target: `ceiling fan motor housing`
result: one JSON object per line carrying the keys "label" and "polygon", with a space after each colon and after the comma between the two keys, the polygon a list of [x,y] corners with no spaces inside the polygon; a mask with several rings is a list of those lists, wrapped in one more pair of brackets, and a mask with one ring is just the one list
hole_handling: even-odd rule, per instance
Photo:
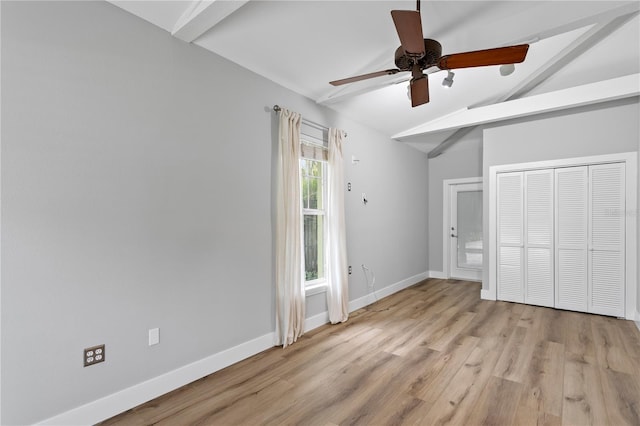
{"label": "ceiling fan motor housing", "polygon": [[[437,60],[441,57],[442,51],[442,46],[438,41],[431,39],[424,39],[425,55],[417,60],[417,62],[421,69],[425,69],[437,63]],[[398,68],[403,71],[407,71],[411,70],[416,58],[406,55],[401,45],[400,47],[396,49],[395,56],[395,63]]]}

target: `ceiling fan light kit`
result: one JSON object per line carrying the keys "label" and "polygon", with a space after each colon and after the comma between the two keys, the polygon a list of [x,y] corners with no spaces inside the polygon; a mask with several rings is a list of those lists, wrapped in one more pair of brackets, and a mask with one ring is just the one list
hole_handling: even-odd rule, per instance
{"label": "ceiling fan light kit", "polygon": [[417,0],[417,10],[394,10],[390,12],[402,45],[396,49],[394,56],[394,62],[397,68],[370,73],[330,82],[331,85],[337,86],[386,75],[391,75],[401,72],[411,72],[412,76],[409,86],[409,91],[412,107],[429,103],[429,94],[428,77],[423,70],[433,67],[449,71],[442,83],[444,87],[452,87],[454,73],[450,70],[455,69],[497,65],[508,66],[500,69],[501,75],[508,75],[513,72],[513,64],[523,62],[529,48],[527,44],[460,53],[442,56],[442,45],[437,41],[423,37],[422,24],[420,12],[420,1]]}
{"label": "ceiling fan light kit", "polygon": [[506,65],[502,65],[499,69],[501,76],[507,76],[512,74],[515,70],[515,65],[513,64],[507,64]]}
{"label": "ceiling fan light kit", "polygon": [[453,79],[455,74],[451,71],[449,70],[447,75],[448,76],[443,79],[442,84],[445,88],[451,88],[451,87],[453,83]]}

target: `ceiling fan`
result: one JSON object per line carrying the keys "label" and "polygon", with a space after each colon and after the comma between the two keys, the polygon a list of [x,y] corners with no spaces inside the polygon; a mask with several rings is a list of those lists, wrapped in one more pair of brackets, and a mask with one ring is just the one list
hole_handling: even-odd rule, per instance
{"label": "ceiling fan", "polygon": [[394,59],[397,68],[374,72],[339,80],[331,81],[330,85],[337,86],[376,77],[410,71],[412,76],[410,83],[410,96],[413,107],[428,103],[429,99],[428,76],[422,72],[428,68],[435,67],[444,70],[496,65],[502,65],[520,63],[525,59],[529,46],[525,44],[460,53],[442,56],[442,45],[436,40],[423,38],[422,24],[420,12],[420,0],[417,0],[417,10],[392,10],[391,13],[401,44],[396,50]]}

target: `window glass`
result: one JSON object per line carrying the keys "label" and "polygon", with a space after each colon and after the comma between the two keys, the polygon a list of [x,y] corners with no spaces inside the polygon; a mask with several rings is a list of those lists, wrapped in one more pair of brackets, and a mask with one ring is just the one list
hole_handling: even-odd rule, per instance
{"label": "window glass", "polygon": [[316,280],[325,278],[324,271],[324,258],[323,254],[324,244],[324,217],[321,215],[304,215],[304,247],[305,269],[305,280],[308,281]]}
{"label": "window glass", "polygon": [[325,279],[325,258],[324,254],[326,225],[324,218],[326,178],[326,162],[305,158],[300,159],[301,172],[303,223],[305,282],[311,282]]}

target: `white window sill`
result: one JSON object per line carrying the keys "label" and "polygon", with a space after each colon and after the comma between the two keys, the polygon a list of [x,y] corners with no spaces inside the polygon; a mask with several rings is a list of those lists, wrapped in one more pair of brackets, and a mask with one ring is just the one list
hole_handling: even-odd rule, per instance
{"label": "white window sill", "polygon": [[305,296],[310,296],[322,293],[325,293],[327,289],[327,284],[325,280],[321,282],[309,284],[305,287]]}

